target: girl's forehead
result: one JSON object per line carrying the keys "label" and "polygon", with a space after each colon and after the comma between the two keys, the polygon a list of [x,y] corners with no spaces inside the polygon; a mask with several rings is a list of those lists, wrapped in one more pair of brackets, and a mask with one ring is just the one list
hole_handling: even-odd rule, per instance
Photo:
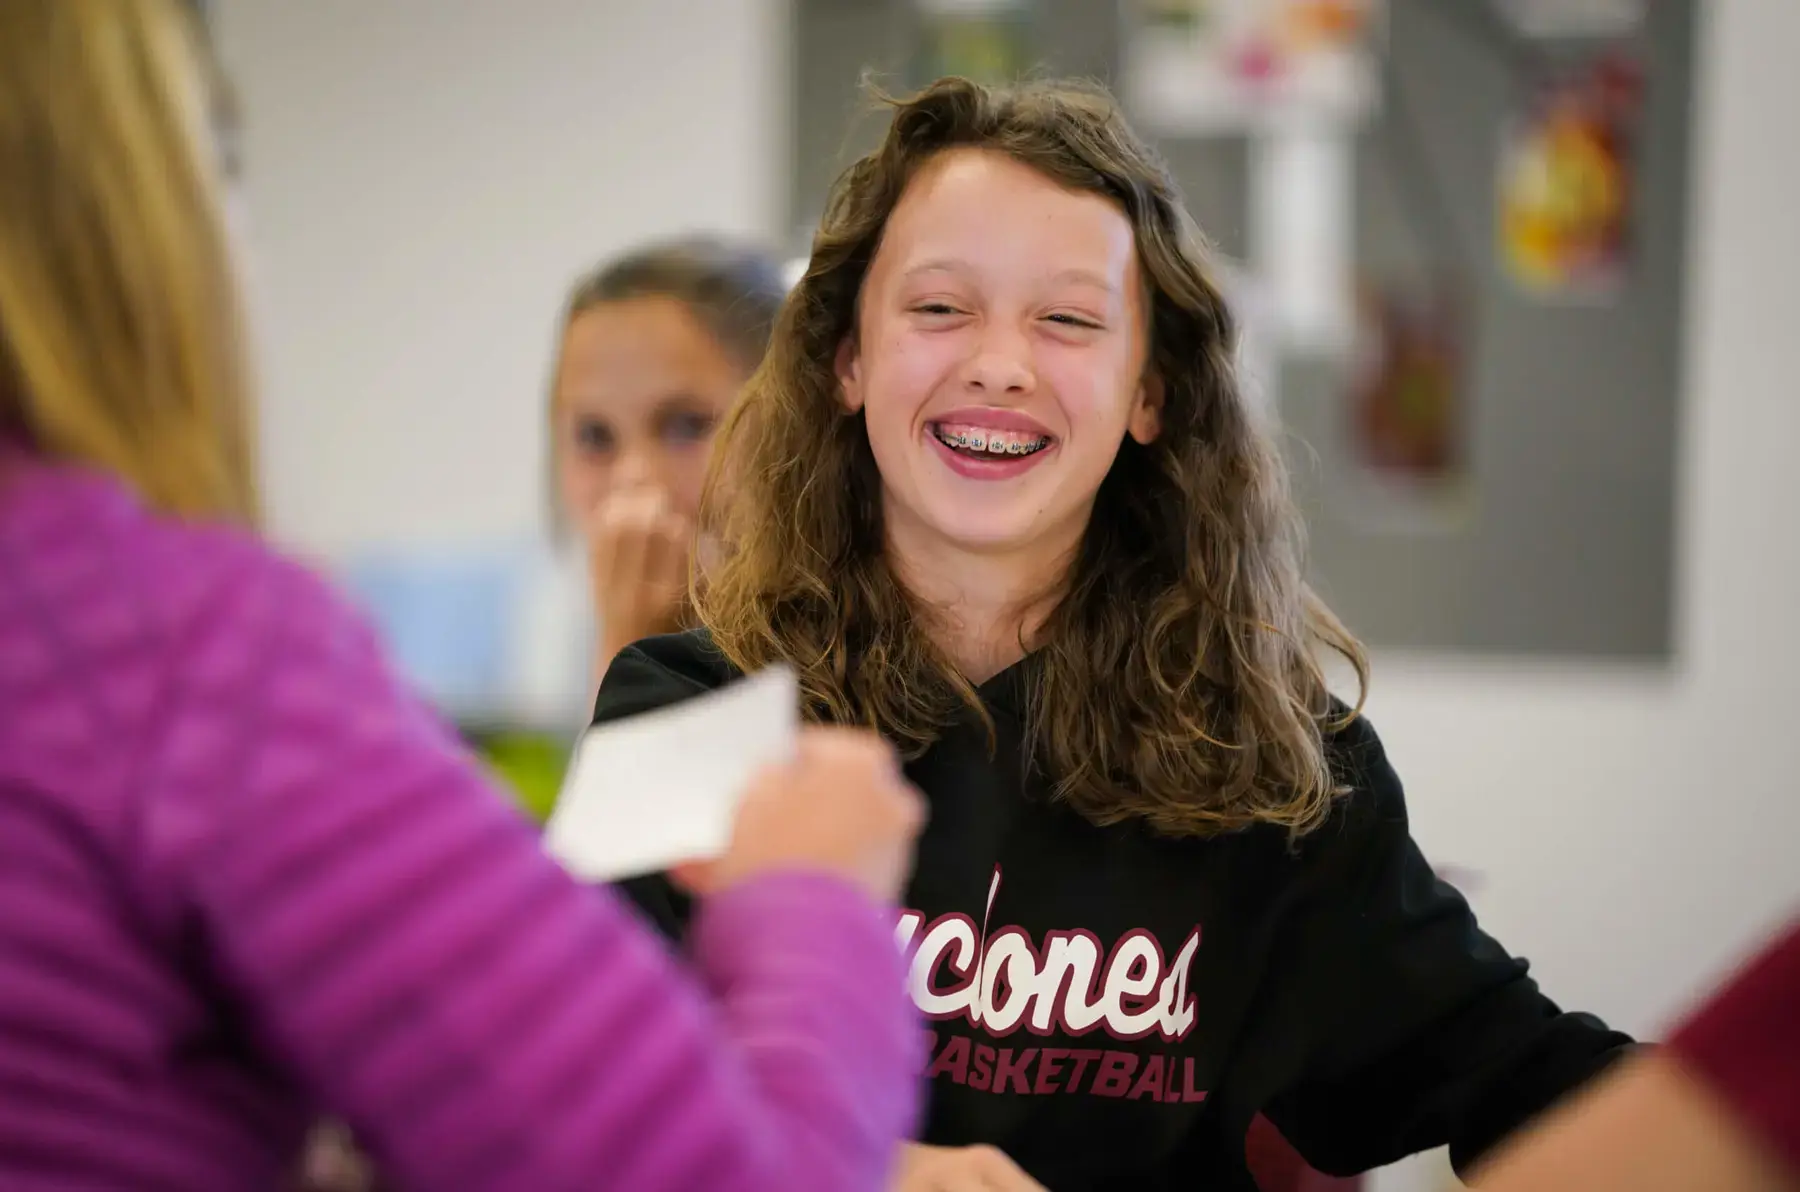
{"label": "girl's forehead", "polygon": [[926,164],[909,184],[889,218],[876,259],[894,275],[911,277],[929,273],[1029,272],[1051,281],[1088,284],[1122,291],[1130,285],[1136,263],[1135,238],[1129,218],[1111,200],[1099,194],[1067,188],[1031,166],[994,150],[949,150]]}
{"label": "girl's forehead", "polygon": [[587,408],[654,409],[671,397],[706,398],[736,388],[738,369],[723,347],[680,302],[657,298],[605,303],[583,312],[571,321],[565,340],[559,372],[559,397]]}

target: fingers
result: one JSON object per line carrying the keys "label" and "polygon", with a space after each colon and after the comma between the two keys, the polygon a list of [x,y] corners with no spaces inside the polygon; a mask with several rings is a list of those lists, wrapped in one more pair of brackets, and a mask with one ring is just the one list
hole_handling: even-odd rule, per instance
{"label": "fingers", "polygon": [[645,488],[616,492],[597,507],[589,525],[590,564],[600,621],[636,637],[666,631],[686,589],[692,530],[687,519],[674,510],[666,493],[659,489]]}
{"label": "fingers", "polygon": [[765,768],[754,777],[737,806],[731,841],[707,885],[714,892],[765,871],[814,870],[845,877],[880,903],[896,899],[911,869],[914,843],[924,819],[923,798],[904,780],[893,751],[868,730],[809,728],[802,731],[792,758]]}
{"label": "fingers", "polygon": [[961,1153],[969,1171],[982,1182],[979,1186],[986,1192],[1045,1192],[1042,1186],[1025,1173],[1007,1156],[997,1148],[982,1145],[968,1148]]}
{"label": "fingers", "polygon": [[898,756],[891,745],[876,732],[863,728],[810,724],[802,727],[798,738],[797,759],[806,762],[834,765],[866,767],[875,770],[890,770],[897,776],[900,771]]}
{"label": "fingers", "polygon": [[892,1192],[1048,1192],[1044,1187],[1025,1173],[998,1148],[984,1145],[961,1148],[943,1148],[913,1144],[904,1148],[899,1175]]}
{"label": "fingers", "polygon": [[677,888],[692,896],[703,896],[709,893],[714,886],[717,863],[710,861],[699,861],[671,866],[667,872],[670,880]]}
{"label": "fingers", "polygon": [[925,818],[925,804],[915,787],[905,779],[898,754],[891,744],[874,731],[862,728],[825,725],[809,725],[802,728],[794,764],[842,774],[845,784],[854,783],[872,789],[878,796],[881,809],[897,826],[915,832]]}
{"label": "fingers", "polygon": [[932,1188],[940,1188],[945,1192],[1047,1192],[1042,1184],[1026,1175],[1006,1154],[995,1147],[965,1147],[948,1153],[941,1168],[932,1172]]}
{"label": "fingers", "polygon": [[691,531],[685,518],[675,511],[667,494],[659,489],[649,488],[623,491],[608,498],[596,510],[589,537],[598,570],[624,577],[638,577],[657,570],[666,570],[673,561],[685,569]]}

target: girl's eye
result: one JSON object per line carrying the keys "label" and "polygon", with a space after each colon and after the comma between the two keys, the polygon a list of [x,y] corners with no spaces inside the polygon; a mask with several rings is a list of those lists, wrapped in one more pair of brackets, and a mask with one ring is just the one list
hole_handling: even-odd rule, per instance
{"label": "girl's eye", "polygon": [[914,307],[916,313],[938,316],[948,316],[960,313],[957,309],[947,304],[934,302],[920,304]]}
{"label": "girl's eye", "polygon": [[712,416],[698,412],[680,412],[669,415],[664,421],[662,428],[664,434],[671,439],[684,444],[703,442],[709,438],[715,426],[715,420]]}
{"label": "girl's eye", "polygon": [[1090,320],[1067,313],[1057,313],[1048,316],[1048,320],[1060,325],[1092,330],[1100,330],[1100,325]]}
{"label": "girl's eye", "polygon": [[577,420],[574,430],[574,437],[577,445],[582,451],[592,454],[600,454],[610,451],[614,445],[614,437],[610,428],[604,422],[586,418]]}

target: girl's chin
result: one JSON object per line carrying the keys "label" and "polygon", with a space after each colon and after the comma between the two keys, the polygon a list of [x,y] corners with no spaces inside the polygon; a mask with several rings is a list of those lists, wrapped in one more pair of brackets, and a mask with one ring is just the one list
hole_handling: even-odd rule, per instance
{"label": "girl's chin", "polygon": [[1049,542],[1039,519],[1027,516],[999,516],[999,511],[993,511],[995,516],[970,516],[966,501],[960,509],[953,504],[944,509],[941,515],[930,518],[926,528],[942,545],[971,553],[1004,553],[1029,552],[1041,544],[1046,554],[1056,553],[1054,545]]}

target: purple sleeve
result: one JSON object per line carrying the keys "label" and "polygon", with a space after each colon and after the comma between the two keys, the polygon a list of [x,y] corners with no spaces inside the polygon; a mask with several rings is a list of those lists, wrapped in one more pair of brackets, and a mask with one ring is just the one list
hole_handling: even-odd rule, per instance
{"label": "purple sleeve", "polygon": [[144,807],[154,889],[166,891],[206,945],[206,964],[273,1058],[354,1129],[402,1186],[549,1192],[565,1189],[876,1189],[884,1183],[895,1145],[915,1123],[918,1038],[888,915],[847,885],[823,876],[768,876],[716,897],[702,914],[695,982],[609,892],[577,886],[544,856],[530,827],[484,779],[454,737],[395,684],[362,627],[311,577],[288,567],[261,567],[234,587],[190,640]]}

